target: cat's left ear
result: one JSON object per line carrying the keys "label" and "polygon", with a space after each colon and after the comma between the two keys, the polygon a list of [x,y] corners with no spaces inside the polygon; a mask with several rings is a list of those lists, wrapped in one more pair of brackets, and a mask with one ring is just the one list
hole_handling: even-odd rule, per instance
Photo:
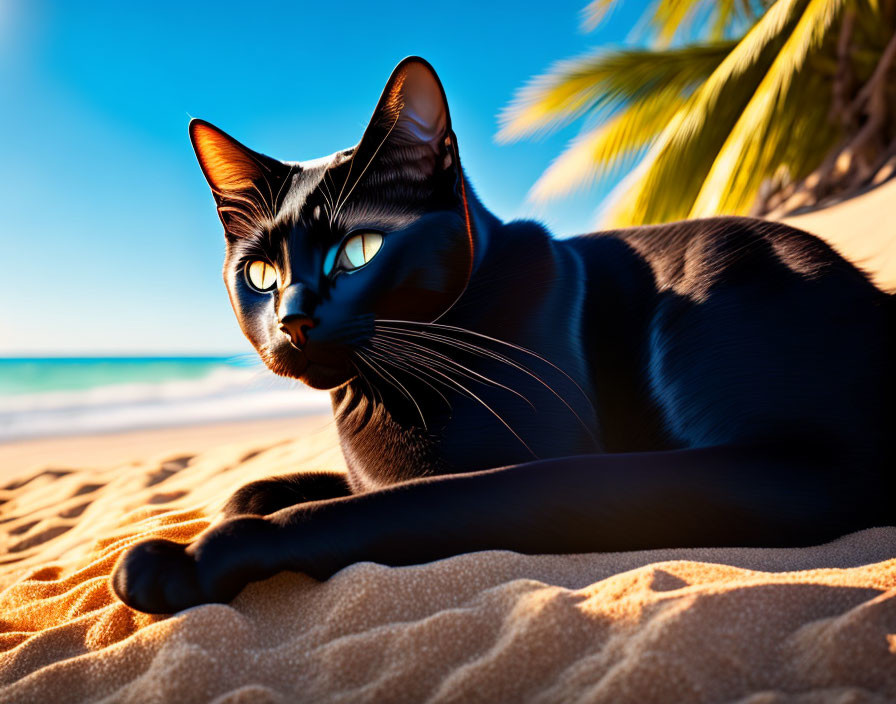
{"label": "cat's left ear", "polygon": [[189,126],[189,133],[197,158],[218,206],[218,213],[229,236],[240,236],[258,215],[271,214],[280,206],[276,201],[283,190],[282,186],[290,171],[288,165],[250,149],[210,123],[197,119],[192,119]]}
{"label": "cat's left ear", "polygon": [[431,65],[420,57],[408,57],[398,64],[388,81],[359,147],[359,151],[368,151],[371,157],[379,149],[381,157],[388,163],[401,166],[425,177],[454,165],[456,154],[447,101],[440,81]]}

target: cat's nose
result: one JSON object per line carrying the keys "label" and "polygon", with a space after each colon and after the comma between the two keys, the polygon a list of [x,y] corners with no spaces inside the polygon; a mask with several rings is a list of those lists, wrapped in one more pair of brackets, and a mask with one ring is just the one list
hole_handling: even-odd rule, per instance
{"label": "cat's nose", "polygon": [[315,324],[313,320],[309,317],[304,315],[289,315],[280,320],[280,330],[289,336],[293,346],[299,349],[304,346],[307,340],[307,330],[313,328]]}
{"label": "cat's nose", "polygon": [[289,337],[294,347],[301,348],[307,342],[307,331],[316,325],[311,316],[319,300],[314,292],[304,284],[295,283],[286,287],[282,292],[278,308],[278,316],[281,330]]}

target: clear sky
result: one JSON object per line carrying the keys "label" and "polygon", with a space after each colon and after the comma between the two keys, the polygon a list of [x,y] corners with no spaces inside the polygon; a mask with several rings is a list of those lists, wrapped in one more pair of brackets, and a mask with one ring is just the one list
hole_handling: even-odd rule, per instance
{"label": "clear sky", "polygon": [[288,161],[319,157],[357,143],[392,67],[404,56],[417,53],[433,63],[445,86],[465,168],[484,203],[502,218],[537,217],[561,235],[589,231],[605,187],[536,209],[525,201],[528,188],[577,130],[572,128],[539,142],[496,144],[497,114],[522,84],[557,60],[623,41],[645,4],[626,1],[599,31],[584,35],[578,26],[583,0],[531,3],[458,0],[452,3],[394,2],[43,2],[39,0],[0,0],[0,255],[5,264],[0,283],[0,355],[239,353],[249,351],[230,308],[220,274],[224,242],[211,197],[187,139],[189,116],[206,118],[257,150]]}

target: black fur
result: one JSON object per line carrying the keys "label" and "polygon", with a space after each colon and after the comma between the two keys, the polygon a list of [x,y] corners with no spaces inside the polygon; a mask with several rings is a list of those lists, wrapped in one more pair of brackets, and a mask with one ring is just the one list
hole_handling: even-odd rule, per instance
{"label": "black fur", "polygon": [[[316,164],[286,164],[252,152],[204,122],[191,123],[191,135],[218,204],[228,241],[224,278],[242,329],[272,370],[332,391],[334,412],[349,471],[347,481],[328,473],[268,479],[245,486],[228,502],[226,519],[188,547],[158,540],[137,545],[126,554],[113,576],[115,591],[138,610],[165,613],[208,601],[228,601],[247,583],[287,569],[323,578],[359,559],[401,566],[489,548],[552,553],[688,546],[793,546],[823,542],[852,530],[892,522],[894,301],[819,239],[791,227],[745,218],[721,218],[607,232],[557,242],[534,222],[500,223],[478,202],[464,176],[441,87],[428,64],[413,57],[396,68],[360,145]],[[361,230],[383,232],[382,249],[361,269],[324,271],[329,249]],[[254,258],[269,261],[281,274],[275,291],[260,293],[247,283],[244,266]],[[288,315],[308,320],[307,339],[299,345],[280,329]],[[242,165],[238,175],[220,168],[220,153]]]}

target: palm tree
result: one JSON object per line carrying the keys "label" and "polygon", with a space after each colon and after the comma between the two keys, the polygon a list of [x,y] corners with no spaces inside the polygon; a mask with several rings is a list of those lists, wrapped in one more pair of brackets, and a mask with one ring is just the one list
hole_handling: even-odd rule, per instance
{"label": "palm tree", "polygon": [[[896,168],[896,0],[659,0],[645,18],[649,47],[605,51],[562,62],[521,89],[501,117],[500,141],[535,136],[577,121],[583,126],[580,134],[543,174],[529,194],[535,200],[546,200],[629,170],[608,200],[604,221],[614,226],[659,222],[724,213],[778,214],[838,197],[889,177]],[[597,25],[616,0],[593,0],[584,11],[586,29]]]}

